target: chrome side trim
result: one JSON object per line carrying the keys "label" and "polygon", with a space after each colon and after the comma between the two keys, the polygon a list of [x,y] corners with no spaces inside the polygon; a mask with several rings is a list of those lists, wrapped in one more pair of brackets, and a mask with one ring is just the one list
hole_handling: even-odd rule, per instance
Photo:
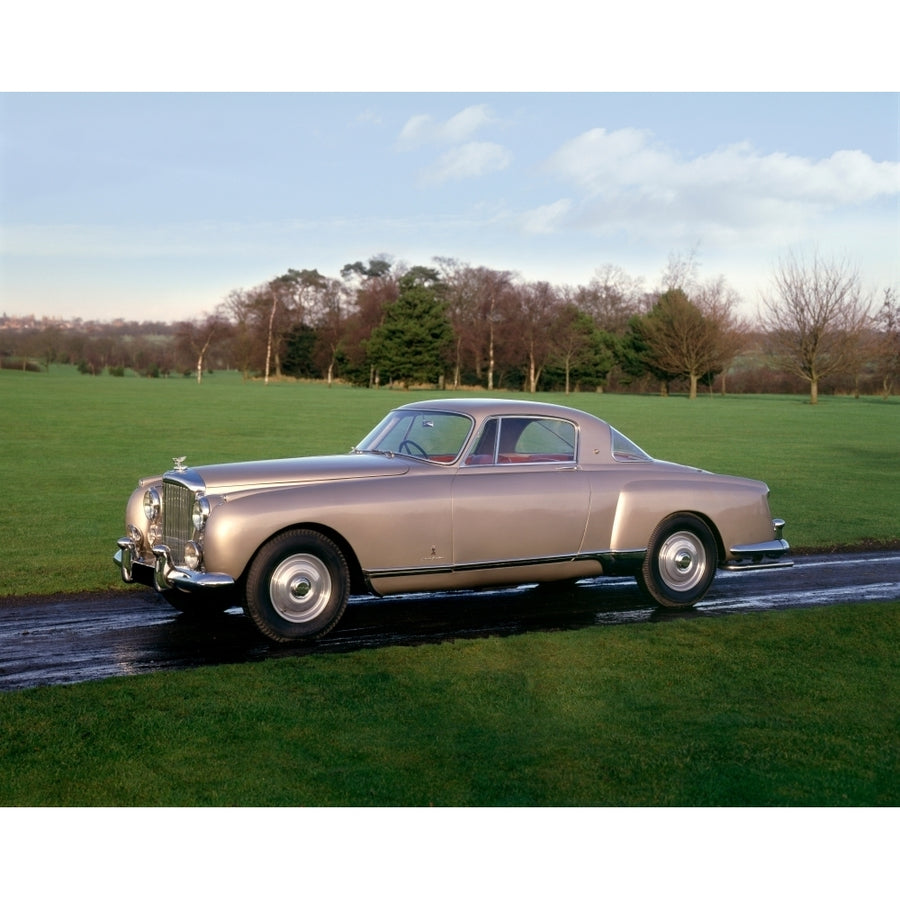
{"label": "chrome side trim", "polygon": [[512,569],[524,567],[577,562],[594,561],[600,565],[604,574],[610,574],[610,570],[632,569],[642,561],[646,552],[645,548],[622,551],[593,551],[549,557],[527,558],[512,560],[500,560],[458,565],[424,566],[404,568],[366,570],[363,575],[368,579],[407,577],[505,569]]}
{"label": "chrome side trim", "polygon": [[454,566],[442,565],[443,566],[423,567],[414,567],[399,569],[378,569],[364,570],[363,574],[366,579],[372,579],[387,578],[443,574],[450,574],[457,570]]}

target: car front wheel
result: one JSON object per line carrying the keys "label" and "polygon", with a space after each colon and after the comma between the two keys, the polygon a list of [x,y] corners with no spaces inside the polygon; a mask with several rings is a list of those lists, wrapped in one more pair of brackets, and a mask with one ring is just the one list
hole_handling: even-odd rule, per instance
{"label": "car front wheel", "polygon": [[643,593],[665,607],[683,607],[693,605],[706,594],[715,576],[717,561],[716,541],[708,525],[696,516],[684,514],[670,517],[659,524],[652,535],[637,581]]}
{"label": "car front wheel", "polygon": [[273,641],[286,642],[322,636],[334,627],[345,610],[349,596],[349,569],[340,548],[331,540],[316,532],[305,530],[292,530],[276,537],[263,546],[249,569],[246,588],[246,610],[260,631]]}

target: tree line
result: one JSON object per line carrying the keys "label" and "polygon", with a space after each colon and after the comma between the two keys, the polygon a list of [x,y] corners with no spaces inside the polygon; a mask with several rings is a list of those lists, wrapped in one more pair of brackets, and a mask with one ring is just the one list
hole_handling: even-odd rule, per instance
{"label": "tree line", "polygon": [[587,286],[566,287],[524,280],[513,272],[473,266],[455,259],[435,257],[430,266],[409,266],[382,255],[344,265],[338,278],[325,276],[316,269],[292,269],[254,288],[232,290],[211,313],[169,325],[127,323],[64,329],[57,323],[30,329],[0,330],[0,352],[5,364],[72,362],[87,374],[136,372],[151,377],[188,373],[199,380],[214,369],[237,369],[247,378],[299,378],[346,382],[367,387],[424,385],[536,391],[685,391],[693,399],[701,389],[757,392],[807,390],[814,404],[823,383],[837,390],[891,393],[900,368],[900,333],[896,292],[888,287],[879,298],[865,292],[859,272],[845,260],[789,255],[780,260],[756,322],[738,315],[739,298],[723,277],[701,282],[693,256],[671,256],[656,290],[645,290],[642,282],[612,264],[597,270]]}

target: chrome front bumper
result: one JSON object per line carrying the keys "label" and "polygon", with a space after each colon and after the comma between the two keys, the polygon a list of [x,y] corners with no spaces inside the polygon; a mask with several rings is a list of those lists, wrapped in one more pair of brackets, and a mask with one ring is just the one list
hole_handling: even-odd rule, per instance
{"label": "chrome front bumper", "polygon": [[785,523],[784,519],[773,519],[774,540],[754,544],[737,545],[729,549],[729,559],[721,564],[720,568],[732,571],[738,571],[773,568],[783,568],[793,566],[793,561],[786,557],[790,550],[788,542],[781,537]]}
{"label": "chrome front bumper", "polygon": [[223,573],[210,573],[193,570],[183,566],[174,565],[169,547],[162,544],[152,546],[154,560],[152,564],[145,562],[136,556],[136,546],[131,538],[124,537],[117,541],[118,550],[114,555],[113,560],[120,569],[122,580],[127,583],[139,582],[155,588],[159,591],[177,589],[185,591],[206,590],[233,586],[235,582],[231,576]]}

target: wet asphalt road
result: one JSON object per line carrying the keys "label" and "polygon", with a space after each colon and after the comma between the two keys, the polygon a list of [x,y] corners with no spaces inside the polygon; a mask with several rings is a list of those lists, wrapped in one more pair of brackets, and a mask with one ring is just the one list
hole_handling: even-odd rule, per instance
{"label": "wet asphalt road", "polygon": [[561,588],[527,586],[504,590],[383,598],[353,597],[337,629],[317,643],[287,647],[270,645],[238,609],[200,623],[180,614],[149,589],[134,588],[102,594],[0,599],[0,691],[44,685],[73,683],[140,673],[300,655],[518,633],[671,620],[684,617],[711,616],[843,603],[900,601],[900,551],[874,551],[870,553],[796,557],[794,568],[742,573],[719,572],[706,599],[689,611],[666,611],[643,599],[632,579],[596,579]]}

